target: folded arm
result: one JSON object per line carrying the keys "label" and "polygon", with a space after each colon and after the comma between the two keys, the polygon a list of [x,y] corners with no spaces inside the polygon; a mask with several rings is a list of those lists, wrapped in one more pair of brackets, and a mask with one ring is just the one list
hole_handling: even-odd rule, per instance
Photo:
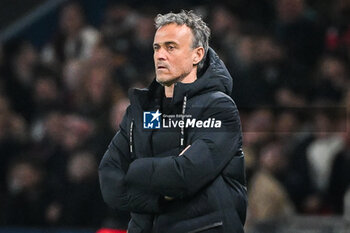
{"label": "folded arm", "polygon": [[103,197],[105,201],[110,207],[132,212],[145,213],[156,213],[160,211],[158,201],[160,197],[159,195],[149,193],[141,190],[136,187],[127,186],[125,179],[126,172],[131,161],[126,131],[127,121],[127,113],[120,126],[120,129],[113,139],[104,155],[99,167],[99,175],[101,191]]}
{"label": "folded arm", "polygon": [[222,121],[221,129],[207,130],[200,129],[194,130],[189,134],[191,146],[180,156],[172,156],[160,158],[154,157],[137,159],[131,163],[126,176],[127,183],[131,186],[137,187],[149,192],[176,198],[185,198],[193,195],[216,178],[223,170],[228,163],[234,156],[241,146],[241,127],[237,109],[234,103],[228,98],[220,98],[212,105],[216,107],[207,109],[204,114],[205,118],[214,118]]}

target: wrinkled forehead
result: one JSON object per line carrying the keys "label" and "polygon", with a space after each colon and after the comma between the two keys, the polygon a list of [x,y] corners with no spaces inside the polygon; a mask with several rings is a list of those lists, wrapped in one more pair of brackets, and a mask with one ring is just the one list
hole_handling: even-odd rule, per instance
{"label": "wrinkled forehead", "polygon": [[186,25],[179,25],[175,23],[173,23],[162,26],[156,31],[154,39],[154,44],[162,44],[168,42],[173,41],[179,44],[187,43],[192,44],[193,38],[193,34],[191,29]]}

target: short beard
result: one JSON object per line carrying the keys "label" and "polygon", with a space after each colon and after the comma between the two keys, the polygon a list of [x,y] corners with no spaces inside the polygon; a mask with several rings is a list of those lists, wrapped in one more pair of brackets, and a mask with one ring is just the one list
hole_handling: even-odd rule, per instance
{"label": "short beard", "polygon": [[162,82],[157,79],[157,78],[156,76],[156,81],[162,85],[163,86],[170,86],[174,84],[174,83],[181,82],[184,78],[190,74],[190,72],[186,73],[184,73],[179,76],[180,77],[175,78],[170,81],[168,81]]}

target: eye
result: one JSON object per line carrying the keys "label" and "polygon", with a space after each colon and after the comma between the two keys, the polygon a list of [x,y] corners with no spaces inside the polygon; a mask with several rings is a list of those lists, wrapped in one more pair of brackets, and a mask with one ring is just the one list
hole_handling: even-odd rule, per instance
{"label": "eye", "polygon": [[158,50],[159,49],[159,45],[154,45],[153,47],[154,51]]}
{"label": "eye", "polygon": [[169,51],[171,51],[175,49],[175,46],[171,45],[167,45],[169,46],[167,47]]}

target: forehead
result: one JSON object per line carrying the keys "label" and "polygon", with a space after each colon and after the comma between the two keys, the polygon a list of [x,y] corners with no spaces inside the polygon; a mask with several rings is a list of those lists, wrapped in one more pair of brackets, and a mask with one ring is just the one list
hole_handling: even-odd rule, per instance
{"label": "forehead", "polygon": [[156,31],[154,39],[154,43],[158,43],[159,44],[172,41],[180,44],[183,43],[191,43],[193,35],[191,30],[188,26],[184,25],[180,25],[173,23],[171,24],[165,25],[161,27]]}

